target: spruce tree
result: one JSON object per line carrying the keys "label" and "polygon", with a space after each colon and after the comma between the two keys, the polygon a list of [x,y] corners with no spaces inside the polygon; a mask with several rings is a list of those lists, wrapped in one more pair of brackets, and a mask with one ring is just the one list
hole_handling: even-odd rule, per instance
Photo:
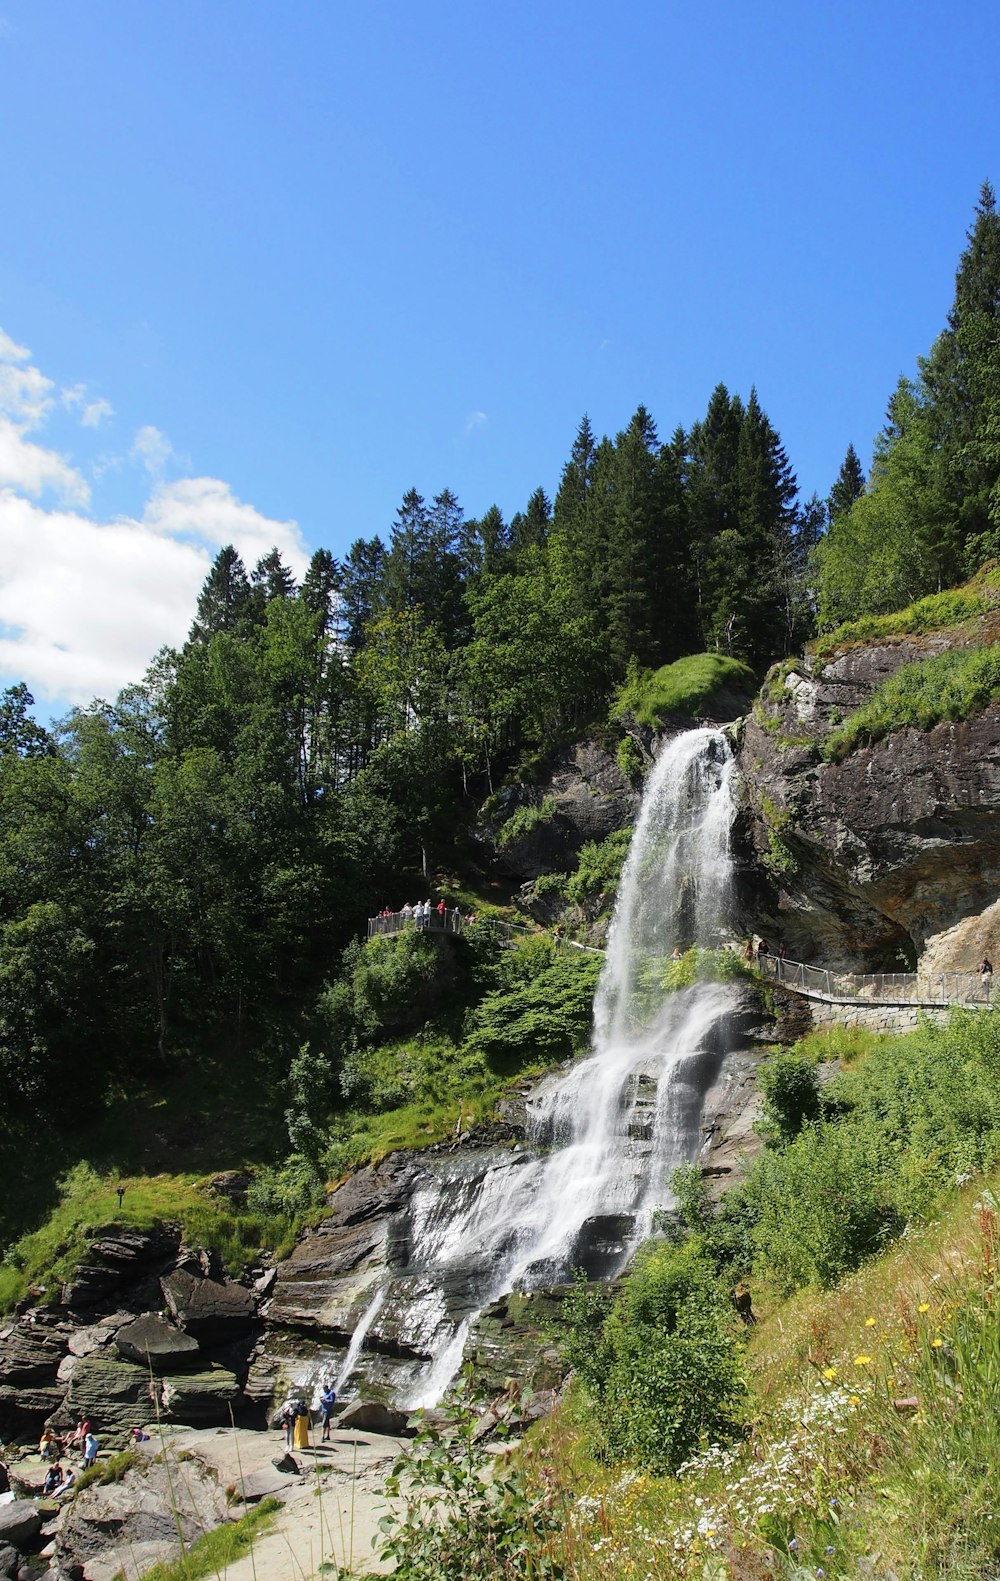
{"label": "spruce tree", "polygon": [[189,642],[206,642],[219,631],[235,631],[251,617],[252,595],[244,564],[234,546],[226,545],[218,554],[200,593],[196,610],[196,617],[189,635]]}
{"label": "spruce tree", "polygon": [[827,502],[827,512],[830,522],[835,521],[842,517],[865,492],[865,480],[863,468],[852,443],[850,443],[836,480],[830,492]]}

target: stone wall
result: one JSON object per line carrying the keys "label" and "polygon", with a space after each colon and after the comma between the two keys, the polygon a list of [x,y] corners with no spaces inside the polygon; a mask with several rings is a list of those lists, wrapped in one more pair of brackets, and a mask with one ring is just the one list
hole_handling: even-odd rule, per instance
{"label": "stone wall", "polygon": [[855,1001],[835,1003],[813,1000],[809,1000],[813,1023],[816,1028],[827,1028],[835,1025],[860,1026],[876,1033],[897,1034],[914,1031],[923,1019],[937,1025],[946,1024],[951,1009],[946,1006],[912,1006],[866,1005]]}

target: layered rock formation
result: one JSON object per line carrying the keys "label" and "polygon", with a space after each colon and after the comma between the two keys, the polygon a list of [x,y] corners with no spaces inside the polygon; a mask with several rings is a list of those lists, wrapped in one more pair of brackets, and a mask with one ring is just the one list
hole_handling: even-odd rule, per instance
{"label": "layered rock formation", "polygon": [[769,880],[748,872],[744,885],[748,924],[783,940],[792,958],[853,970],[904,970],[973,972],[984,952],[993,955],[1000,949],[1000,706],[992,705],[968,722],[943,723],[928,731],[903,729],[877,744],[852,751],[842,762],[823,762],[819,747],[831,728],[869,699],[878,683],[901,667],[950,646],[948,633],[920,640],[899,638],[851,648],[823,663],[804,659],[769,683],[742,733],[739,757],[746,793],[748,845]]}

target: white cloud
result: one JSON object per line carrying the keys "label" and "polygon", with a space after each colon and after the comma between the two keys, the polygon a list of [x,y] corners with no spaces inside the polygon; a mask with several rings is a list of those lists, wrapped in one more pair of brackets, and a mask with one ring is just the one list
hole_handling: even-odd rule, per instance
{"label": "white cloud", "polygon": [[142,517],[99,523],[71,511],[47,510],[10,492],[0,493],[0,629],[0,670],[24,679],[35,694],[85,704],[95,696],[113,697],[122,686],[140,677],[159,646],[183,642],[193,618],[197,595],[218,549],[232,541],[249,566],[276,544],[297,576],[303,573],[309,556],[296,524],[268,519],[236,498],[226,484],[213,478],[184,479],[155,490]]}
{"label": "white cloud", "polygon": [[[218,549],[233,542],[249,568],[275,545],[297,577],[303,575],[309,556],[296,522],[272,520],[238,498],[226,482],[210,477],[186,477],[165,483],[161,473],[169,460],[182,465],[165,434],[151,424],[139,429],[131,453],[155,481],[141,514],[102,522],[80,513],[91,497],[85,479],[64,457],[27,437],[52,407],[54,385],[29,363],[29,352],[0,331],[0,671],[25,681],[36,696],[61,704],[114,696],[123,685],[140,678],[159,646],[183,642],[193,618],[198,593]],[[88,400],[85,385],[74,385],[59,393],[66,409],[80,411],[83,426],[94,427],[112,410],[103,398]],[[110,453],[93,463],[94,477],[119,466],[124,458]],[[39,503],[48,490],[61,497],[59,507]]]}
{"label": "white cloud", "polygon": [[24,428],[0,415],[0,488],[11,488],[36,498],[50,489],[68,504],[85,505],[89,502],[90,489],[83,477],[60,455],[26,438]]}
{"label": "white cloud", "polygon": [[167,462],[173,454],[173,448],[167,436],[153,425],[146,425],[138,430],[131,451],[132,458],[142,463],[151,476],[158,477],[162,475]]}
{"label": "white cloud", "polygon": [[464,425],[464,432],[468,436],[486,424],[488,420],[486,413],[480,410],[475,410],[466,417]]}

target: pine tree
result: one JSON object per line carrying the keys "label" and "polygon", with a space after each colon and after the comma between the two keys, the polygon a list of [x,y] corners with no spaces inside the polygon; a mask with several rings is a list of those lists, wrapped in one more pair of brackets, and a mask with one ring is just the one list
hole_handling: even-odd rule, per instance
{"label": "pine tree", "polygon": [[233,545],[226,545],[218,554],[199,596],[195,619],[189,635],[189,642],[206,642],[219,631],[235,631],[251,616],[252,603],[251,590],[243,562]]}
{"label": "pine tree", "polygon": [[341,639],[350,653],[357,654],[364,648],[366,627],[385,609],[384,574],[387,552],[381,538],[375,536],[369,540],[358,539],[353,542],[341,569],[342,584],[340,606]]}
{"label": "pine tree", "polygon": [[268,553],[260,559],[251,574],[251,584],[262,591],[265,604],[275,598],[288,598],[295,594],[295,579],[290,569],[285,566],[277,547],[273,547]]}
{"label": "pine tree", "polygon": [[852,443],[850,443],[836,480],[830,492],[827,502],[827,512],[830,522],[836,521],[845,514],[851,507],[865,492],[865,480],[863,468]]}

